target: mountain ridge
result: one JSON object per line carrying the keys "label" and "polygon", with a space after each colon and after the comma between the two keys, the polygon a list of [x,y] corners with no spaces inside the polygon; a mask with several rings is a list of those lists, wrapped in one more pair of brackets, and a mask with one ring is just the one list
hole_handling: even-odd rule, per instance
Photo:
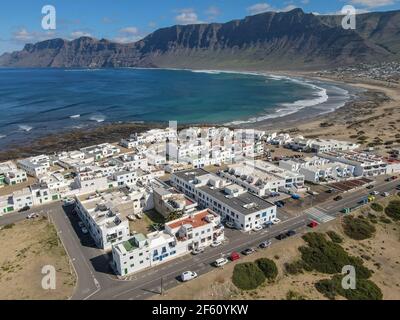
{"label": "mountain ridge", "polygon": [[134,43],[121,44],[108,40],[83,37],[70,41],[59,38],[44,41],[33,44],[26,44],[23,50],[4,54],[0,58],[0,67],[50,67],[73,68],[78,67],[101,68],[126,67],[153,67],[245,69],[295,70],[328,68],[366,62],[400,60],[400,11],[393,11],[361,14],[357,16],[357,30],[344,30],[341,26],[342,16],[325,16],[306,13],[299,8],[288,12],[269,12],[221,23],[186,25],[177,25],[156,30],[141,40]]}

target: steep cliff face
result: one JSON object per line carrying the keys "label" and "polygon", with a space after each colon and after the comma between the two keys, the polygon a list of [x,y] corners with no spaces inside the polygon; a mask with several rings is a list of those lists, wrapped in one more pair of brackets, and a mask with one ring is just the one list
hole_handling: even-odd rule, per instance
{"label": "steep cliff face", "polygon": [[182,26],[175,26],[158,30],[138,42],[130,44],[121,44],[85,37],[72,41],[57,39],[26,45],[22,51],[6,54],[0,57],[0,65],[11,67],[173,67],[208,68],[236,68],[305,69],[337,66],[362,62],[394,60],[400,57],[400,11],[365,14],[357,17],[357,30],[344,30],[341,26],[341,16],[318,16],[304,13],[300,8],[284,13],[275,13],[271,12],[236,20],[223,24],[202,24]]}

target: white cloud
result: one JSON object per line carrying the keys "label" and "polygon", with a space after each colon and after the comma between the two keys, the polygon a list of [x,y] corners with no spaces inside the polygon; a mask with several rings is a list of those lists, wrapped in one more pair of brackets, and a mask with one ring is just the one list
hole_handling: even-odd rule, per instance
{"label": "white cloud", "polygon": [[247,12],[248,10],[249,14],[254,15],[265,12],[272,9],[272,7],[267,3],[257,3],[247,8]]}
{"label": "white cloud", "polygon": [[374,8],[392,5],[394,4],[396,0],[351,0],[351,3],[355,5],[358,5],[370,8]]}
{"label": "white cloud", "polygon": [[13,32],[12,35],[11,40],[14,42],[18,43],[22,43],[24,44],[28,42],[38,42],[52,38],[55,36],[55,32],[51,31],[41,32],[31,32],[29,31],[25,28],[21,28],[18,30]]}
{"label": "white cloud", "polygon": [[92,37],[92,36],[89,32],[81,31],[75,31],[70,34],[70,38],[75,39],[83,37]]}
{"label": "white cloud", "polygon": [[189,8],[187,9],[183,9],[179,10],[179,14],[175,17],[176,22],[179,24],[184,25],[193,24],[197,24],[202,23],[198,18],[198,16],[194,9]]}
{"label": "white cloud", "polygon": [[221,13],[219,8],[215,6],[210,6],[205,12],[205,13],[208,17],[208,20],[212,20],[218,17]]}
{"label": "white cloud", "polygon": [[135,42],[143,38],[143,35],[140,34],[140,30],[136,27],[130,26],[132,27],[128,27],[120,29],[118,33],[118,36],[113,39],[115,42],[122,43],[130,43]]}
{"label": "white cloud", "polygon": [[121,29],[119,32],[122,34],[133,35],[137,35],[139,33],[139,29],[136,27],[128,27]]}
{"label": "white cloud", "polygon": [[276,8],[272,6],[267,3],[257,3],[259,4],[255,4],[247,8],[247,10],[250,15],[254,15],[262,13],[269,11],[274,12],[287,12],[292,10],[298,8],[298,6],[291,4],[287,5],[286,7],[280,8]]}

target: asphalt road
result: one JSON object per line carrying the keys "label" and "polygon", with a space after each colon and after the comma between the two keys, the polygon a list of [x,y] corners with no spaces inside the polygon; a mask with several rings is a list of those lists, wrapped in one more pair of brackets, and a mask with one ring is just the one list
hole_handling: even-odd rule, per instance
{"label": "asphalt road", "polygon": [[[109,256],[99,249],[95,248],[90,236],[83,235],[77,225],[78,220],[76,216],[72,214],[70,209],[64,210],[59,202],[23,213],[15,213],[0,217],[0,226],[24,220],[32,211],[44,215],[48,215],[55,225],[61,240],[65,247],[77,274],[78,280],[72,299],[81,300],[89,299],[102,300],[139,300],[148,298],[153,295],[159,295],[161,291],[161,283],[163,283],[163,289],[167,290],[180,284],[178,277],[184,271],[195,271],[201,276],[214,268],[211,264],[217,259],[228,255],[234,251],[239,252],[249,247],[256,247],[260,243],[266,240],[279,241],[274,239],[280,233],[295,229],[299,235],[306,231],[307,218],[304,214],[285,221],[280,224],[269,229],[254,233],[245,233],[226,229],[226,236],[228,240],[223,246],[216,248],[209,248],[202,254],[198,256],[187,255],[156,267],[136,274],[128,280],[119,280],[113,275],[109,266]],[[374,190],[381,192],[393,191],[400,181],[396,180],[391,182],[379,182],[373,190],[364,189],[342,195],[344,200],[338,201],[329,200],[315,207],[332,216],[339,216],[342,208],[356,206],[360,200]]]}

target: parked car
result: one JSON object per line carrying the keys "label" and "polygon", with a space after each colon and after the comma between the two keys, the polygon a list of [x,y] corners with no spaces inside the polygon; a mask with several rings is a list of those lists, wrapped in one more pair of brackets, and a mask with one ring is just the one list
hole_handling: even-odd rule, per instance
{"label": "parked car", "polygon": [[24,212],[31,210],[30,209],[32,208],[30,206],[26,206],[24,207],[17,212],[21,212],[19,213]]}
{"label": "parked car", "polygon": [[135,215],[137,219],[142,219],[143,217],[143,215],[138,213]]}
{"label": "parked car", "polygon": [[198,255],[204,252],[205,250],[204,248],[200,247],[201,248],[197,248],[192,251],[193,256],[194,255]]}
{"label": "parked car", "polygon": [[31,213],[33,214],[29,214],[27,217],[28,220],[38,218],[39,216],[39,214],[35,213]]}
{"label": "parked car", "polygon": [[258,232],[264,229],[263,228],[261,225],[258,225],[254,227],[253,230],[253,231]]}
{"label": "parked car", "polygon": [[211,247],[215,248],[221,246],[222,244],[222,242],[220,241],[214,241],[211,245]]}
{"label": "parked car", "polygon": [[396,188],[396,190],[400,190],[400,186],[399,184]]}
{"label": "parked car", "polygon": [[369,185],[368,187],[367,185],[367,189],[369,189],[369,190],[374,188],[374,186],[373,185]]}
{"label": "parked car", "polygon": [[275,218],[271,220],[272,224],[276,225],[282,222],[281,221],[281,220],[277,218]]}
{"label": "parked car", "polygon": [[84,228],[81,228],[82,233],[86,235],[87,233],[88,235],[88,229],[86,227],[82,227]]}
{"label": "parked car", "polygon": [[399,178],[397,176],[393,176],[392,175],[391,180],[397,180]]}
{"label": "parked car", "polygon": [[234,223],[229,221],[228,220],[225,224],[228,228],[233,229],[237,228],[236,227]]}
{"label": "parked car", "polygon": [[239,253],[235,252],[233,252],[232,254],[231,252],[230,259],[232,261],[236,261],[240,259],[240,257]]}
{"label": "parked car", "polygon": [[296,231],[292,230],[289,231],[285,234],[289,237],[296,235]]}
{"label": "parked car", "polygon": [[181,281],[186,282],[196,279],[198,276],[196,272],[188,271],[181,273]]}
{"label": "parked car", "polygon": [[369,194],[375,196],[379,195],[379,192],[378,191],[374,191]]}
{"label": "parked car", "polygon": [[127,217],[129,221],[136,221],[137,220],[135,216],[133,215],[128,215],[128,217]]}
{"label": "parked car", "polygon": [[259,246],[259,248],[264,249],[268,248],[269,247],[272,245],[272,242],[269,240],[267,241],[262,242]]}
{"label": "parked car", "polygon": [[217,267],[221,267],[225,265],[229,262],[226,258],[219,258],[221,259],[217,259],[214,263],[215,266]]}
{"label": "parked car", "polygon": [[244,249],[246,250],[242,251],[242,254],[247,256],[250,255],[254,254],[256,252],[254,248],[247,248],[249,249]]}
{"label": "parked car", "polygon": [[283,240],[287,238],[287,235],[284,233],[281,234],[276,237],[277,240]]}
{"label": "parked car", "polygon": [[342,196],[338,196],[334,198],[334,201],[339,201],[343,200],[343,197]]}
{"label": "parked car", "polygon": [[334,189],[330,188],[332,189],[329,189],[325,192],[330,194],[334,193]]}
{"label": "parked car", "polygon": [[309,223],[308,226],[309,227],[313,229],[314,228],[318,227],[320,225],[315,221],[313,221]]}
{"label": "parked car", "polygon": [[380,195],[383,197],[389,197],[390,195],[390,193],[388,192],[384,192]]}

